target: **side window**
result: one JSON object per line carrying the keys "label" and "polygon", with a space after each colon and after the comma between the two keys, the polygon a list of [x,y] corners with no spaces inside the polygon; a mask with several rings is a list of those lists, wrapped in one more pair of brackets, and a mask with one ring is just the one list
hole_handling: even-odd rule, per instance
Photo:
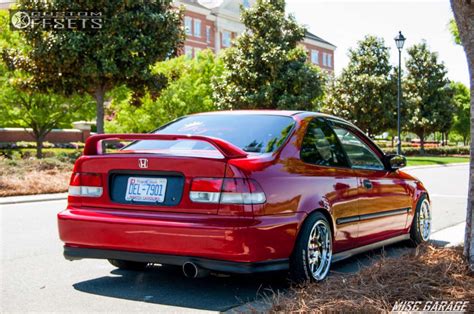
{"label": "side window", "polygon": [[347,167],[348,165],[341,146],[338,141],[336,135],[326,123],[318,119],[314,119],[309,123],[302,145],[300,155],[301,159],[305,162],[317,165],[328,166]]}
{"label": "side window", "polygon": [[333,129],[337,135],[341,143],[343,148],[351,163],[353,168],[365,169],[378,170],[383,170],[384,166],[378,157],[367,144],[351,131],[345,128],[338,126],[334,126]]}

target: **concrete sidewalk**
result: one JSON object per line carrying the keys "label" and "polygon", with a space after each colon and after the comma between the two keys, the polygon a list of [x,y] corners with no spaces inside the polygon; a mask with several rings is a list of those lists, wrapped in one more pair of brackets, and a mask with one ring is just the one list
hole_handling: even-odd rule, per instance
{"label": "concrete sidewalk", "polygon": [[455,225],[438,231],[433,233],[430,238],[430,241],[435,244],[445,246],[455,246],[464,244],[465,228],[465,222],[460,223]]}
{"label": "concrete sidewalk", "polygon": [[56,193],[52,194],[48,194],[30,195],[15,196],[3,197],[0,198],[0,205],[18,204],[21,203],[37,202],[48,201],[63,200],[67,199],[68,193]]}

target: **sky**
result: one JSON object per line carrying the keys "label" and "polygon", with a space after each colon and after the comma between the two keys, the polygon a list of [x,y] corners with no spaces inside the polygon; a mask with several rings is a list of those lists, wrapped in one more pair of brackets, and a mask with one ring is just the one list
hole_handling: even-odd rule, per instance
{"label": "sky", "polygon": [[444,62],[448,70],[449,79],[462,82],[469,87],[469,76],[466,58],[462,47],[455,44],[449,31],[447,25],[453,14],[448,0],[419,0],[415,1],[403,0],[394,1],[384,0],[373,1],[341,0],[287,0],[287,12],[292,14],[313,33],[337,46],[334,59],[336,75],[348,64],[347,51],[367,34],[371,34],[384,38],[386,46],[390,47],[392,65],[398,65],[398,52],[395,45],[394,38],[400,30],[407,39],[402,52],[402,67],[407,56],[406,48],[425,39],[431,50],[439,53],[439,59]]}

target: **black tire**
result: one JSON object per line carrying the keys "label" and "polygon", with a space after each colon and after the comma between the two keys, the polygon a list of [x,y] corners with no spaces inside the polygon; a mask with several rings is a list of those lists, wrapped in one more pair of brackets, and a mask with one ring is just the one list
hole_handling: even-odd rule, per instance
{"label": "black tire", "polygon": [[114,266],[122,270],[131,270],[140,271],[145,270],[146,266],[147,268],[148,263],[141,262],[137,262],[121,260],[109,259],[108,261]]}
{"label": "black tire", "polygon": [[429,223],[431,231],[431,209],[426,193],[420,197],[420,198],[417,204],[415,212],[410,230],[410,244],[415,247],[424,242],[429,240],[429,232],[427,237],[423,231],[420,226],[420,215],[424,204],[428,206],[429,216],[430,221]]}
{"label": "black tire", "polygon": [[[324,280],[329,272],[329,270],[332,258],[332,231],[329,222],[323,214],[319,212],[314,212],[304,222],[299,233],[290,261],[290,279],[296,283],[301,283],[307,281],[311,281],[315,282]],[[309,242],[313,227],[322,225],[323,223],[329,234],[329,264],[325,263],[324,272],[321,277],[315,278],[310,268],[309,251]]]}

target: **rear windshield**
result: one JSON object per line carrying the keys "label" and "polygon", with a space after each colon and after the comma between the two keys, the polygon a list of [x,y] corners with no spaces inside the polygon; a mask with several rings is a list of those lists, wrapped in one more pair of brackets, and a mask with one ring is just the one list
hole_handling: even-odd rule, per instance
{"label": "rear windshield", "polygon": [[[256,115],[200,115],[185,117],[163,127],[154,132],[157,134],[171,134],[200,135],[214,137],[227,141],[233,144],[247,152],[254,153],[271,153],[281,146],[288,135],[294,124],[294,120],[290,117],[273,115]],[[137,141],[125,148],[129,150],[215,150],[214,146],[206,142],[190,140],[164,141],[156,140]]]}

